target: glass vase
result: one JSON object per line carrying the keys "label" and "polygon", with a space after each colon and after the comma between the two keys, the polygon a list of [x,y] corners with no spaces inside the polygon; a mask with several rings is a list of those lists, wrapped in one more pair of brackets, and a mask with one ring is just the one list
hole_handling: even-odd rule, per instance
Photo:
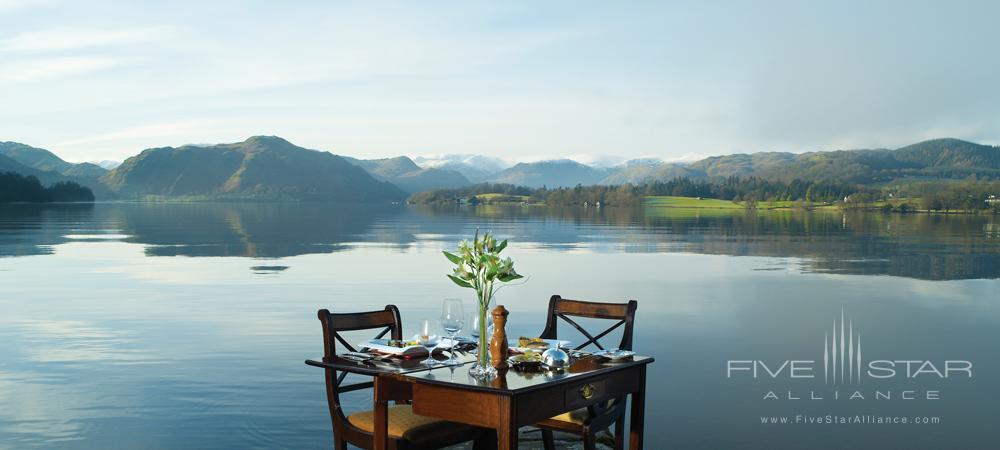
{"label": "glass vase", "polygon": [[480,328],[478,339],[476,357],[476,362],[469,368],[469,374],[478,379],[491,379],[495,377],[497,373],[496,369],[492,365],[490,356],[490,340],[491,336],[490,329],[487,325],[488,323],[489,306],[491,299],[485,302],[479,301],[479,306],[478,317]]}

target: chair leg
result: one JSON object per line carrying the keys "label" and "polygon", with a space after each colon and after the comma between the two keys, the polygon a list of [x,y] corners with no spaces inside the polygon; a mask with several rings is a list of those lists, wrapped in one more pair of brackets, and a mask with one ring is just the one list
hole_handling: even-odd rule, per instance
{"label": "chair leg", "polygon": [[542,432],[543,445],[545,450],[555,450],[554,439],[552,430],[543,429]]}
{"label": "chair leg", "polygon": [[625,426],[624,422],[623,417],[619,417],[615,422],[615,429],[614,434],[615,444],[614,446],[615,450],[624,450],[624,446]]}
{"label": "chair leg", "polygon": [[473,442],[473,450],[492,450],[497,448],[497,437],[495,433],[491,431],[488,431],[483,433],[477,438]]}
{"label": "chair leg", "polygon": [[596,450],[596,433],[588,428],[584,430],[583,436],[584,450]]}
{"label": "chair leg", "polygon": [[334,441],[334,446],[335,450],[347,450],[347,442],[343,439],[339,438],[335,438]]}

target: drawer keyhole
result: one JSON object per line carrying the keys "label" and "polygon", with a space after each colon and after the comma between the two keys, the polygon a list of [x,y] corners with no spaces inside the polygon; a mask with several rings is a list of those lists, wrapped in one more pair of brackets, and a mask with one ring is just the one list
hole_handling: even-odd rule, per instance
{"label": "drawer keyhole", "polygon": [[589,399],[593,397],[595,392],[594,386],[590,384],[586,384],[579,389],[579,392],[582,398]]}

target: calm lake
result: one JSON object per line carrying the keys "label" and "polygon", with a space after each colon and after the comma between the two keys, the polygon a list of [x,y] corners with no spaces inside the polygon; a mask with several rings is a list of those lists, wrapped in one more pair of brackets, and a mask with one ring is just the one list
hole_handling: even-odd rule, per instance
{"label": "calm lake", "polygon": [[[0,449],[206,448],[331,448],[331,430],[321,370],[302,363],[322,353],[321,331],[315,310],[360,311],[398,304],[408,334],[414,334],[421,319],[437,319],[443,298],[462,297],[471,316],[474,296],[445,279],[450,264],[440,253],[481,228],[512,240],[508,252],[528,282],[500,290],[498,300],[510,310],[508,334],[536,336],[541,330],[549,296],[611,301],[639,300],[635,350],[658,359],[650,368],[646,426],[649,448],[995,448],[1000,439],[1000,218],[985,216],[886,215],[875,213],[738,212],[681,210],[551,209],[524,207],[445,208],[314,204],[99,204],[92,206],[0,206]],[[836,369],[824,370],[823,362],[844,323],[850,349],[864,347],[855,358],[882,369],[843,381]],[[762,423],[762,417],[903,417],[910,423]],[[811,361],[811,373],[814,377],[791,377],[787,361]],[[355,408],[370,407],[370,399],[361,394],[348,398]]]}

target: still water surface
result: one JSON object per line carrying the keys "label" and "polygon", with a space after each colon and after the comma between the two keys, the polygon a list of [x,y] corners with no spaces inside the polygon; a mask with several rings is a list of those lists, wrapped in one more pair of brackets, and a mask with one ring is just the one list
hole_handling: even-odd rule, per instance
{"label": "still water surface", "polygon": [[[444,209],[306,204],[99,204],[79,207],[3,206],[0,218],[0,449],[208,448],[329,448],[331,433],[321,372],[301,362],[323,351],[315,310],[356,311],[399,305],[407,332],[413,333],[421,320],[437,318],[443,297],[465,297],[471,315],[472,295],[445,280],[450,265],[439,253],[481,227],[511,239],[510,254],[528,282],[500,290],[499,301],[510,309],[509,334],[538,335],[549,295],[612,301],[639,300],[635,350],[658,359],[650,368],[646,429],[653,448],[994,448],[1000,440],[1000,381],[1000,219],[992,217],[781,212],[750,215],[718,211],[506,208]],[[842,316],[864,343],[864,360],[972,361],[973,378],[957,373],[943,380],[932,373],[835,385],[825,381],[822,361],[827,339]],[[761,417],[806,415],[939,417],[940,424],[761,424]],[[741,371],[727,378],[728,360],[761,360],[773,370],[786,360],[816,360],[816,379],[752,377]],[[347,403],[361,410],[371,399],[356,394]],[[924,400],[928,391],[938,391],[939,400]],[[893,396],[875,400],[875,390]],[[865,399],[846,400],[857,390]],[[904,390],[919,399],[902,400]],[[763,399],[772,390],[779,399]]]}

